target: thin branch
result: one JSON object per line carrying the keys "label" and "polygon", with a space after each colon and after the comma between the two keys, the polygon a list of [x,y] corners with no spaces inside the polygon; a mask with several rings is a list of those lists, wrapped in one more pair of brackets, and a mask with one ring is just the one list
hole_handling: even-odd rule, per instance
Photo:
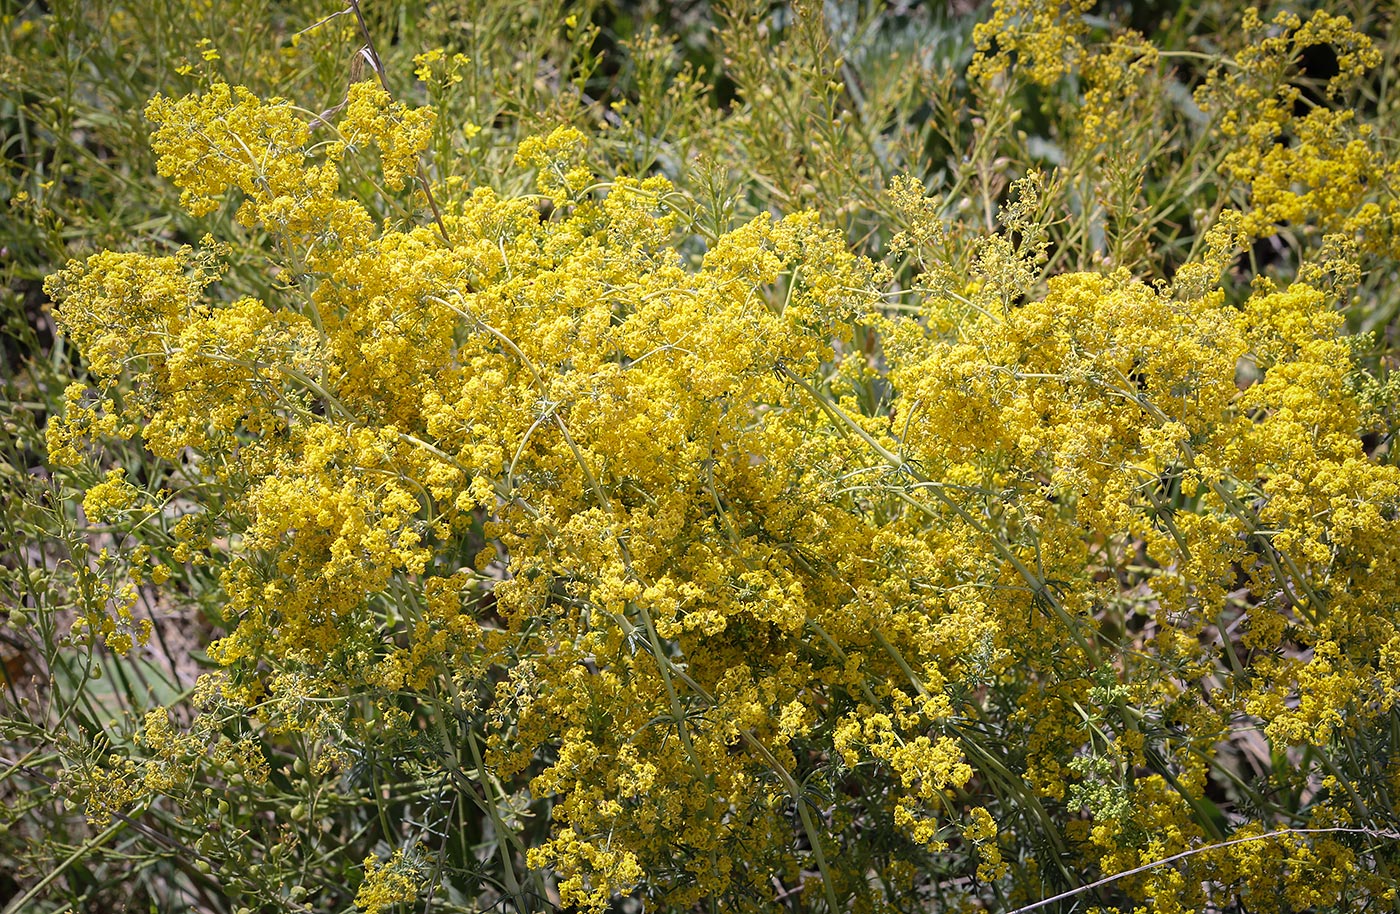
{"label": "thin branch", "polygon": [[[383,89],[392,95],[382,59],[377,51],[374,40],[360,6],[359,0],[347,0],[348,8],[354,12],[363,37],[366,43],[361,52],[376,74]],[[446,246],[451,249],[453,245],[439,207],[433,194],[420,155],[417,162],[417,180],[424,194],[435,221]]]}
{"label": "thin branch", "polygon": [[1400,833],[1389,831],[1360,828],[1330,827],[1328,828],[1304,829],[1286,828],[1262,834],[1238,838],[1181,852],[1102,879],[1010,911],[1005,914],[1024,914],[1055,902],[1064,900],[1122,879],[1148,871],[1198,854],[1239,844],[1292,834],[1354,833],[1400,841]]}

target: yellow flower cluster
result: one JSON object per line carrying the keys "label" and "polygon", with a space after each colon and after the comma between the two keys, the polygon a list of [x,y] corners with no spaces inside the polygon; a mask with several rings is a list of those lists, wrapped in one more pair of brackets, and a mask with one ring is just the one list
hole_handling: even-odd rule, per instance
{"label": "yellow flower cluster", "polygon": [[[1394,224],[1400,209],[1395,190],[1400,169],[1370,125],[1356,122],[1355,113],[1343,100],[1381,59],[1370,37],[1356,31],[1348,18],[1318,11],[1306,20],[1287,10],[1266,21],[1251,7],[1241,23],[1245,45],[1228,66],[1220,66],[1196,92],[1197,104],[1217,119],[1217,133],[1228,149],[1221,171],[1248,188],[1250,200],[1243,226],[1253,237],[1270,237],[1283,225],[1295,226],[1295,231],[1337,233],[1360,244],[1361,250],[1393,257],[1400,253]],[[1328,48],[1337,58],[1337,73],[1330,77],[1317,101],[1304,97],[1298,63],[1300,52],[1318,46]]]}
{"label": "yellow flower cluster", "polygon": [[387,863],[381,863],[376,855],[370,855],[364,862],[365,877],[356,895],[355,904],[367,914],[379,914],[400,904],[413,902],[417,898],[422,880],[421,875],[403,850],[397,850]]}
{"label": "yellow flower cluster", "polygon": [[359,82],[350,87],[340,131],[346,143],[358,145],[372,144],[379,149],[381,166],[386,186],[392,190],[400,190],[407,179],[412,178],[418,166],[419,156],[428,145],[436,115],[431,108],[410,108],[391,100],[386,90],[371,82]]}
{"label": "yellow flower cluster", "polygon": [[125,469],[115,468],[107,472],[104,481],[89,488],[83,499],[83,511],[90,521],[99,522],[108,517],[127,510],[137,503],[140,494],[136,487],[125,481]]}
{"label": "yellow flower cluster", "polygon": [[1025,73],[1031,81],[1043,87],[1049,87],[1076,68],[1082,50],[1081,39],[1089,29],[1083,17],[1093,5],[1092,0],[994,0],[992,17],[974,27],[973,38],[977,53],[968,71],[968,77],[989,85],[1013,69]]}
{"label": "yellow flower cluster", "polygon": [[1139,34],[1129,31],[1117,36],[1105,46],[1096,46],[1083,56],[1078,72],[1085,86],[1077,124],[1080,142],[1087,147],[1099,150],[1099,155],[1114,154],[1121,155],[1130,150],[1144,154],[1140,144],[1130,141],[1130,137],[1151,133],[1163,88],[1153,80],[1160,62],[1159,51]]}
{"label": "yellow flower cluster", "polygon": [[[828,906],[881,910],[871,873],[902,875],[939,854],[963,854],[980,879],[1001,880],[1012,864],[1125,871],[1222,836],[1202,804],[1209,761],[1238,719],[1254,720],[1279,750],[1351,735],[1393,712],[1400,678],[1400,471],[1365,451],[1358,374],[1335,307],[1359,247],[1335,239],[1333,260],[1229,302],[1218,281],[1240,245],[1281,219],[1316,219],[1328,233],[1363,235],[1391,166],[1342,114],[1303,118],[1286,159],[1261,134],[1235,146],[1228,168],[1253,181],[1250,206],[1222,214],[1173,283],[1146,283],[1126,269],[1039,277],[1049,246],[1042,206],[1050,180],[1036,172],[1013,184],[1001,232],[964,246],[966,276],[937,271],[950,236],[916,181],[898,181],[890,196],[909,222],[895,246],[925,259],[915,316],[894,319],[880,308],[892,273],[857,254],[814,213],[758,217],[716,237],[701,256],[682,244],[687,198],[663,178],[597,178],[581,132],[566,127],[521,143],[515,167],[534,172],[538,194],[507,196],[484,187],[445,196],[441,228],[381,226],[340,191],[340,168],[356,146],[375,145],[391,189],[414,177],[435,117],[365,83],[353,86],[335,139],[321,143],[296,107],[230,86],[149,106],[161,166],[197,214],[237,195],[240,221],[269,233],[281,284],[267,301],[213,297],[223,255],[213,239],[170,256],[100,253],[50,278],[59,326],[86,354],[98,392],[75,386],[49,432],[53,459],[76,463],[82,442],[119,434],[187,467],[222,493],[222,516],[181,519],[171,559],[192,561],[217,522],[232,554],[220,577],[232,629],[209,652],[227,671],[203,682],[212,707],[330,744],[343,732],[333,709],[359,694],[411,693],[468,721],[482,789],[550,800],[550,837],[520,856],[554,875],[560,903],[595,912],[634,890],[679,909],[722,897],[759,912],[792,895],[826,894]],[[1316,868],[1358,869],[1340,844],[1258,842],[1131,878],[1126,889],[1173,912],[1280,878],[1295,909],[1317,901]],[[1015,63],[1046,86],[1079,65],[1086,2],[997,5],[977,37],[982,80]],[[159,713],[145,722],[147,791],[178,792],[212,728],[181,735]],[[357,903],[369,913],[415,899],[423,880],[402,851],[385,864],[370,857]],[[1087,66],[1096,105],[1157,65],[1151,51],[1130,40]],[[1009,860],[1050,807],[1084,813],[1035,861]],[[1285,26],[1340,47],[1348,80],[1371,53],[1338,19]],[[87,494],[94,518],[135,503],[136,493],[117,472]],[[410,738],[420,721],[387,702],[378,719]],[[1025,818],[996,820],[989,794],[1017,796]],[[260,768],[249,745],[230,741],[219,758]],[[873,833],[895,848],[875,863],[860,850]],[[1104,118],[1083,125],[1090,146],[1111,142]],[[1260,104],[1290,102],[1281,76]],[[1284,52],[1261,40],[1257,71]]]}

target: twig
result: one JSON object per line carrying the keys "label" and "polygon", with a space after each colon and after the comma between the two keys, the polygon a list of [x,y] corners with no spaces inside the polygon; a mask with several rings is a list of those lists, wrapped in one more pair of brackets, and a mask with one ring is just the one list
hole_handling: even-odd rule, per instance
{"label": "twig", "polygon": [[[348,8],[354,12],[366,45],[361,52],[374,70],[384,91],[392,95],[382,60],[377,51],[374,40],[360,6],[359,0],[347,0]],[[417,162],[417,179],[426,199],[445,244],[450,250],[453,246],[448,231],[437,203],[433,194],[420,156]]]}
{"label": "twig", "polygon": [[1239,844],[1292,834],[1355,833],[1394,840],[1400,840],[1400,833],[1362,828],[1330,827],[1328,828],[1304,829],[1286,828],[1262,834],[1238,838],[1181,852],[1102,879],[1010,911],[1005,914],[1022,914],[1143,872],[1198,854]]}

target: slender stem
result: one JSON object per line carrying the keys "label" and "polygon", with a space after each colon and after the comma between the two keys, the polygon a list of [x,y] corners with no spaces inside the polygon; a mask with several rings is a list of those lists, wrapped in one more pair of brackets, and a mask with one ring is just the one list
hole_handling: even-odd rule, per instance
{"label": "slender stem", "polygon": [[1385,838],[1393,841],[1400,840],[1400,833],[1362,828],[1330,827],[1324,828],[1293,829],[1287,828],[1258,835],[1253,835],[1191,849],[1109,876],[1079,887],[1013,910],[1006,914],[1023,914],[1103,886],[1119,880],[1145,872],[1185,858],[1234,845],[1273,838],[1291,834],[1316,834],[1339,833],[1364,834],[1372,837]]}
{"label": "slender stem", "polygon": [[487,770],[477,745],[474,732],[468,727],[467,740],[473,763],[480,776],[488,814],[497,833],[498,845],[508,888],[517,901],[525,899],[522,889],[514,870],[511,851],[507,844],[519,838],[508,831],[498,811],[498,804],[502,803],[494,793],[494,776]]}
{"label": "slender stem", "polygon": [[[354,13],[365,41],[365,55],[375,72],[382,87],[386,93],[392,94],[382,60],[377,51],[373,36],[362,11],[359,0],[347,0],[349,7]],[[440,210],[432,191],[422,160],[420,155],[417,162],[416,178],[423,192],[445,245],[450,250],[453,246]]]}
{"label": "slender stem", "polygon": [[77,848],[42,879],[22,895],[16,898],[4,909],[3,914],[15,914],[26,909],[26,905],[40,894],[66,870],[87,854],[104,844],[129,824],[122,819],[112,823],[104,830]]}

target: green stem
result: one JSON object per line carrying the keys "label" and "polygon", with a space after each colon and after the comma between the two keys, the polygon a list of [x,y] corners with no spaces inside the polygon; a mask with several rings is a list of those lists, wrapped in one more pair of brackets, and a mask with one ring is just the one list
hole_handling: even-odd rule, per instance
{"label": "green stem", "polygon": [[127,826],[127,821],[119,820],[110,824],[107,828],[78,847],[43,878],[22,895],[14,899],[3,909],[3,914],[15,914],[26,909],[26,905],[40,894],[70,867],[89,853],[104,844]]}

